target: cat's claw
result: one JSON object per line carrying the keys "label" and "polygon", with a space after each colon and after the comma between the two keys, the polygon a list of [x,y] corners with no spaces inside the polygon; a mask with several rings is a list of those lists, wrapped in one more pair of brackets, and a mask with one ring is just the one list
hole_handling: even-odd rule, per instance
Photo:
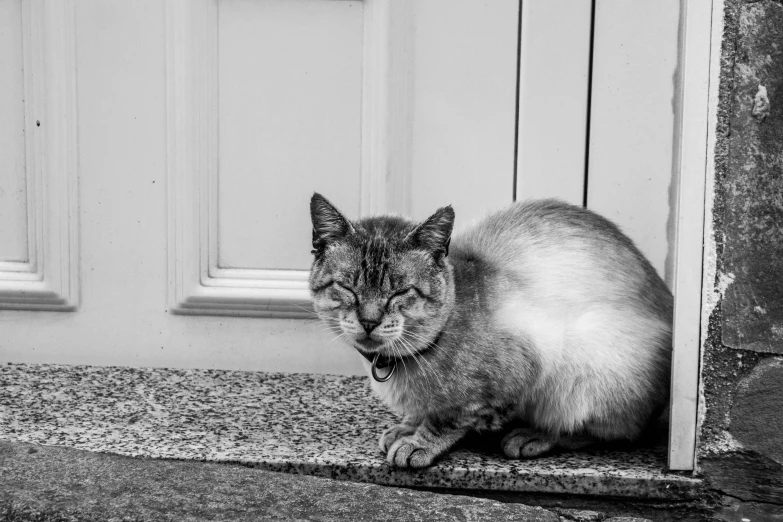
{"label": "cat's claw", "polygon": [[387,462],[392,465],[401,468],[412,468],[416,469],[428,467],[432,464],[436,456],[431,449],[423,445],[418,437],[414,436],[403,436],[394,443],[389,450],[387,456]]}
{"label": "cat's claw", "polygon": [[505,436],[501,443],[504,454],[508,457],[516,459],[521,458],[532,458],[540,456],[550,451],[556,446],[556,442],[552,438],[534,430],[527,428],[520,428],[512,431]]}
{"label": "cat's claw", "polygon": [[379,439],[379,446],[380,450],[383,454],[387,454],[392,445],[399,439],[404,436],[412,435],[416,431],[416,427],[405,424],[397,424],[385,430],[381,435]]}

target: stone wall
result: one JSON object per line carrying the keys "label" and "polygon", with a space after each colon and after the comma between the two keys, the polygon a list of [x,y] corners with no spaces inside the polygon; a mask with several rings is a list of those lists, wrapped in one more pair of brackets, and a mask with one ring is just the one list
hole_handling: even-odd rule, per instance
{"label": "stone wall", "polygon": [[720,296],[709,318],[709,333],[703,349],[702,383],[703,403],[698,449],[698,466],[717,496],[722,516],[727,519],[783,519],[783,2],[775,0],[726,0],[724,41],[722,45],[713,222],[715,257],[706,256],[706,271],[715,268],[714,291]]}

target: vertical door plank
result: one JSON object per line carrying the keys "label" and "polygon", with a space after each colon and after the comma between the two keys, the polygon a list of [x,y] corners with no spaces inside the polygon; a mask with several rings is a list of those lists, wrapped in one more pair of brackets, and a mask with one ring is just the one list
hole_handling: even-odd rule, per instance
{"label": "vertical door plank", "polygon": [[460,228],[489,211],[512,202],[516,89],[516,42],[518,31],[518,2],[505,0],[489,2],[429,0],[413,3],[415,24],[414,41],[412,148],[411,213],[417,219],[425,218],[441,206],[453,204],[456,214],[456,228]]}
{"label": "vertical door plank", "polygon": [[593,58],[587,201],[587,207],[613,220],[634,240],[656,269],[671,284],[671,255],[670,245],[672,225],[670,211],[674,195],[671,189],[674,175],[673,151],[675,116],[675,84],[678,54],[679,0],[663,0],[656,2],[628,2],[621,0],[596,0]]}
{"label": "vertical door plank", "polygon": [[585,156],[588,110],[592,2],[581,0],[526,0],[522,2],[519,67],[519,106],[516,196],[518,200],[533,198],[556,197],[582,206],[584,194]]}

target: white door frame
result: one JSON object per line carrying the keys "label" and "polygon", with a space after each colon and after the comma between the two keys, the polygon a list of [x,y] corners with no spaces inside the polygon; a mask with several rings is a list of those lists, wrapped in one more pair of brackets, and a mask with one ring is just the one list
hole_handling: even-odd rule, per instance
{"label": "white door frame", "polygon": [[723,0],[690,0],[682,2],[681,15],[682,45],[680,59],[682,73],[678,87],[681,107],[678,140],[678,158],[679,177],[676,215],[675,272],[673,289],[675,297],[669,450],[668,465],[673,470],[695,470],[700,391],[701,348],[706,338],[710,310],[704,297],[712,286],[715,272],[704,265],[704,256],[711,233],[713,205],[712,201],[721,44],[723,33]]}

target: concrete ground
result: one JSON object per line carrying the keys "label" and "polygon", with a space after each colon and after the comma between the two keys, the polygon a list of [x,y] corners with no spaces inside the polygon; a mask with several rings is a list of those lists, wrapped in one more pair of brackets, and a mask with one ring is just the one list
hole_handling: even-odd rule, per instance
{"label": "concrete ground", "polygon": [[255,469],[237,465],[135,458],[64,448],[0,441],[0,521],[26,522],[103,521],[295,520],[320,521],[452,521],[527,521],[558,522],[566,520],[584,520],[610,522],[629,522],[646,520],[639,518],[608,517],[598,512],[543,508],[479,498],[341,481]]}

